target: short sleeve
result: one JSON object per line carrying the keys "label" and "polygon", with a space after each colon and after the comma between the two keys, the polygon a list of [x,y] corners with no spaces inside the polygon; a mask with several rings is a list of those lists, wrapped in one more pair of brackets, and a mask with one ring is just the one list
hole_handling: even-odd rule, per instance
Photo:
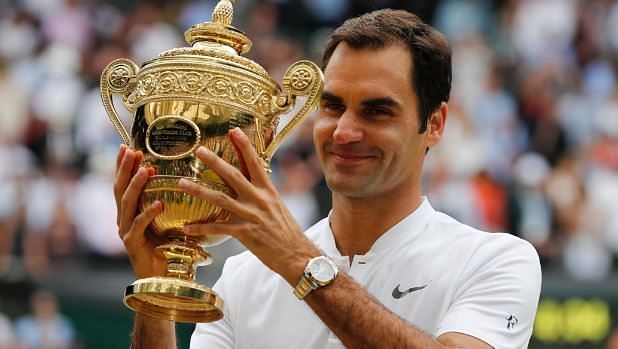
{"label": "short sleeve", "polygon": [[[234,338],[230,307],[224,306],[224,315],[222,319],[208,323],[197,323],[191,338],[190,347],[192,349],[217,348],[215,349],[225,348],[234,349]],[[230,295],[225,291],[229,289],[227,286],[229,277],[229,258],[224,265],[222,273],[220,277],[213,287],[213,289],[223,300],[229,300]]]}
{"label": "short sleeve", "polygon": [[499,349],[523,349],[527,347],[532,331],[541,288],[541,271],[538,255],[533,247],[523,240],[505,234],[482,244],[467,264],[452,302],[436,331],[436,336],[449,332],[458,332],[473,336]]}

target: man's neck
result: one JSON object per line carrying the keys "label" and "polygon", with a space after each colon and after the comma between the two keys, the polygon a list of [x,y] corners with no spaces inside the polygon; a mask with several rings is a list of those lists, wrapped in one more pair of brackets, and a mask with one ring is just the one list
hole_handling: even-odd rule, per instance
{"label": "man's neck", "polygon": [[330,222],[337,247],[341,254],[347,256],[362,255],[369,251],[375,242],[379,238],[391,228],[418,208],[422,202],[421,194],[398,197],[395,201],[384,198],[369,198],[365,199],[351,198],[333,194],[333,209],[330,216]]}

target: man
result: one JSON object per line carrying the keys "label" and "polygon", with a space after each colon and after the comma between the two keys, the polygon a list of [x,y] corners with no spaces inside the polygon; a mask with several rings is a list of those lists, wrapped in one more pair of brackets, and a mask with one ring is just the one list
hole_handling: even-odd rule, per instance
{"label": "man", "polygon": [[[330,215],[303,234],[284,205],[243,131],[234,128],[229,135],[245,165],[241,173],[205,148],[198,149],[197,156],[227,182],[237,194],[235,198],[182,181],[180,188],[198,197],[214,202],[235,215],[231,222],[189,226],[184,229],[188,235],[228,234],[239,240],[249,251],[228,259],[214,290],[227,302],[222,321],[197,325],[191,343],[192,348],[515,348],[525,348],[529,340],[540,290],[541,276],[537,253],[529,244],[508,234],[491,234],[477,231],[433,209],[420,192],[421,171],[427,150],[440,142],[445,126],[451,78],[450,49],[443,35],[406,11],[381,10],[347,21],[330,36],[324,56],[325,87],[314,124],[314,141],[324,174],[332,193],[333,207]],[[164,274],[164,262],[153,257],[153,243],[145,232],[149,223],[164,208],[158,202],[135,217],[139,192],[150,175],[147,169],[134,170],[143,156],[123,146],[119,155],[115,192],[119,209],[119,229],[138,278]],[[134,348],[175,348],[173,323],[136,314]]]}

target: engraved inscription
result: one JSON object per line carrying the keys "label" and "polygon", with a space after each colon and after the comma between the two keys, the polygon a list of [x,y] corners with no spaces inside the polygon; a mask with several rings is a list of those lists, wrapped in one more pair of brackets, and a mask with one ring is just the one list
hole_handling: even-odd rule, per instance
{"label": "engraved inscription", "polygon": [[200,132],[197,126],[191,121],[180,117],[170,116],[166,116],[155,120],[150,126],[147,132],[147,137],[146,141],[148,149],[154,156],[165,159],[180,159],[192,153],[199,144],[200,136]]}
{"label": "engraved inscription", "polygon": [[190,149],[195,139],[195,132],[188,125],[184,125],[177,123],[171,123],[167,125],[157,125],[152,131],[150,135],[150,143],[153,151],[163,155],[176,155],[179,153],[183,153]]}

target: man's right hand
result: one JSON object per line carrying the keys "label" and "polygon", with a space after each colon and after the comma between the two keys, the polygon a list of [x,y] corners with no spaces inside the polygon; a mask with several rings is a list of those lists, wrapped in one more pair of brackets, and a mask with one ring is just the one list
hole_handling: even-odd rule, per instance
{"label": "man's right hand", "polygon": [[143,152],[135,151],[123,144],[120,148],[116,162],[116,176],[114,186],[114,193],[117,209],[117,222],[120,237],[123,241],[135,273],[138,279],[155,276],[164,276],[166,271],[166,263],[164,258],[156,256],[154,249],[163,242],[162,238],[152,233],[148,227],[155,217],[163,211],[163,202],[156,201],[142,212],[138,212],[139,199],[143,188],[149,177],[154,174],[154,169],[150,168],[140,167],[143,157]]}

